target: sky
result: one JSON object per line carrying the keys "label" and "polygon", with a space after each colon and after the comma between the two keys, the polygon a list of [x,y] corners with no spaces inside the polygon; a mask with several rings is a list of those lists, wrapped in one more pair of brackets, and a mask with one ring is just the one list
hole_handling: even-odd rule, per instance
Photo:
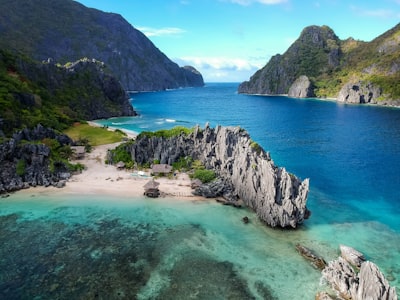
{"label": "sky", "polygon": [[328,25],[340,39],[354,38],[360,40],[369,41],[389,30],[400,22],[400,0],[77,0],[85,6],[122,15],[131,25],[142,32],[165,54],[180,66],[191,65],[201,72],[205,82],[241,82],[249,79],[256,71],[264,66],[274,54],[283,54],[298,37],[304,28],[311,25]]}

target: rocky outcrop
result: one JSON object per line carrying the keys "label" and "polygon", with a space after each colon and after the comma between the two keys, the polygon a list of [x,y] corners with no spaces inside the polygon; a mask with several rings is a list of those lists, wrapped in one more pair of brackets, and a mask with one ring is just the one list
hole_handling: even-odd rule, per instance
{"label": "rocky outcrop", "polygon": [[[133,160],[139,164],[143,164],[157,160],[161,163],[171,164],[184,157],[191,157],[196,160],[201,160],[207,169],[213,169],[219,177],[223,185],[218,184],[212,195],[210,189],[206,189],[210,196],[221,196],[232,202],[238,201],[239,198],[249,207],[255,211],[261,220],[273,227],[291,227],[295,228],[309,216],[309,212],[306,206],[307,196],[309,188],[309,179],[302,181],[282,168],[275,166],[269,155],[262,148],[252,141],[248,133],[239,127],[234,128],[217,126],[214,130],[206,125],[204,131],[197,126],[192,134],[183,134],[170,138],[166,138],[153,136],[149,137],[143,134],[138,137],[135,143],[126,145],[127,149],[131,154]],[[112,157],[107,158],[112,162]]]}
{"label": "rocky outcrop", "polygon": [[143,33],[136,29],[118,14],[108,13],[85,7],[77,1],[67,0],[21,0],[17,1],[0,1],[0,46],[10,49],[21,51],[40,61],[50,58],[57,62],[63,64],[86,57],[103,61],[122,84],[125,90],[136,91],[147,91],[162,90],[182,87],[203,86],[204,82],[200,72],[188,72],[188,68],[182,68],[173,62],[152,43]]}
{"label": "rocky outcrop", "polygon": [[316,254],[315,252],[308,248],[302,245],[298,244],[296,245],[296,249],[299,253],[302,256],[307,260],[311,262],[312,266],[317,269],[322,270],[326,267],[326,263],[324,259]]}
{"label": "rocky outcrop", "polygon": [[63,180],[67,180],[71,175],[67,167],[61,162],[55,162],[51,168],[51,151],[49,147],[43,143],[37,142],[46,139],[51,139],[57,141],[61,147],[72,143],[71,139],[65,135],[56,134],[53,130],[39,126],[31,130],[25,129],[13,135],[13,137],[0,144],[0,193],[9,192],[33,186],[49,186],[51,185],[59,187],[63,186]]}
{"label": "rocky outcrop", "polygon": [[331,28],[324,26],[309,26],[304,29],[299,37],[289,48],[283,55],[278,54],[272,57],[266,66],[256,72],[249,80],[242,83],[238,89],[238,93],[255,94],[287,94],[290,87],[300,75],[305,75],[309,77],[315,77],[327,71],[332,70],[339,65],[341,52],[340,51],[340,41]]}
{"label": "rocky outcrop", "polygon": [[303,75],[298,78],[295,81],[290,87],[288,93],[288,97],[300,98],[315,97],[313,84],[312,83],[307,76]]}
{"label": "rocky outcrop", "polygon": [[378,300],[398,300],[395,288],[391,287],[388,282],[375,264],[369,261],[365,261],[357,259],[356,264],[361,263],[359,272],[356,272],[351,262],[354,262],[355,257],[363,257],[363,255],[357,251],[349,247],[342,249],[342,253],[348,258],[350,253],[350,262],[341,256],[336,260],[329,262],[328,266],[321,272],[324,279],[337,293],[340,299],[365,300],[365,299]]}
{"label": "rocky outcrop", "polygon": [[355,83],[348,83],[343,86],[340,91],[338,95],[337,100],[339,102],[352,103],[356,104],[375,103],[375,104],[379,101],[377,100],[381,95],[382,93],[380,88],[368,82],[359,81]]}

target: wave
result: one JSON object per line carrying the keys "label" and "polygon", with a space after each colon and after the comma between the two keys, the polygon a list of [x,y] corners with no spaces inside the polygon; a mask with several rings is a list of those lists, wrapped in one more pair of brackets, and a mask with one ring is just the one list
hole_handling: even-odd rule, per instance
{"label": "wave", "polygon": [[166,122],[170,123],[174,123],[177,121],[173,119],[165,119]]}

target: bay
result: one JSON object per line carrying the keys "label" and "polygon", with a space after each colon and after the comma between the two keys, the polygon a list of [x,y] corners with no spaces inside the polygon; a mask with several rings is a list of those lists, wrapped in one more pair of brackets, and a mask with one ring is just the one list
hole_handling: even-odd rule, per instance
{"label": "bay", "polygon": [[[54,198],[51,194],[17,193],[0,202],[1,257],[0,264],[0,295],[10,299],[61,299],[84,298],[123,299],[313,299],[316,292],[326,288],[319,283],[320,273],[296,253],[295,246],[298,242],[313,249],[327,260],[335,259],[339,255],[338,244],[346,244],[359,250],[377,264],[393,285],[400,289],[400,195],[400,110],[394,108],[337,104],[333,102],[314,99],[292,99],[287,97],[238,95],[236,83],[209,83],[205,87],[158,92],[131,94],[132,104],[139,113],[139,117],[98,120],[100,124],[138,132],[168,128],[178,125],[191,127],[197,124],[203,127],[207,121],[210,125],[239,126],[247,130],[253,139],[270,152],[276,164],[303,178],[310,178],[310,190],[308,206],[312,212],[311,218],[297,230],[272,229],[259,222],[253,212],[224,207],[212,201],[197,202],[168,199],[119,199],[98,195]],[[241,219],[245,214],[251,219],[249,226],[242,224]]]}

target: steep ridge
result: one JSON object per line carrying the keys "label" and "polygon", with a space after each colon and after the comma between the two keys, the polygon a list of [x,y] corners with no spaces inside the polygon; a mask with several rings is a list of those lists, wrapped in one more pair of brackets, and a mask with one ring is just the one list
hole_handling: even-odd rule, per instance
{"label": "steep ridge", "polygon": [[76,121],[123,116],[130,116],[135,115],[127,94],[117,79],[111,75],[106,66],[100,61],[84,59],[62,66],[50,62],[40,63],[32,60],[22,55],[16,55],[0,50],[0,137],[3,135],[10,136],[16,129],[31,128],[39,124],[59,130],[66,128]]}
{"label": "steep ridge", "polygon": [[400,24],[394,27],[370,42],[357,41],[351,38],[341,41],[328,26],[311,26],[304,29],[299,37],[288,49],[284,54],[273,56],[269,62],[252,76],[249,81],[243,82],[238,89],[239,93],[258,94],[288,94],[292,97],[304,97],[335,98],[339,101],[353,103],[365,103],[400,106],[400,89],[398,83],[400,79]]}
{"label": "steep ridge", "polygon": [[[269,155],[258,145],[252,141],[248,133],[238,127],[234,128],[217,126],[214,130],[206,125],[205,129],[195,128],[193,133],[180,135],[168,138],[141,134],[134,143],[126,144],[126,149],[131,155],[133,160],[139,164],[151,163],[155,160],[165,163],[170,164],[188,156],[203,162],[206,168],[215,170],[223,184],[219,196],[225,197],[227,201],[234,201],[242,200],[245,204],[256,212],[260,219],[270,226],[275,227],[290,227],[295,228],[307,218],[310,213],[306,207],[307,196],[309,188],[309,179],[302,181],[282,168],[275,166]],[[107,158],[112,162],[112,157]]]}
{"label": "steep ridge", "polygon": [[287,94],[290,87],[297,78],[302,75],[311,76],[315,77],[323,73],[333,69],[339,65],[340,55],[339,47],[340,41],[331,28],[324,26],[309,26],[304,29],[299,37],[289,48],[283,55],[279,54],[271,58],[267,65],[255,73],[250,80],[243,83],[239,86],[239,93],[258,94]]}
{"label": "steep ridge", "polygon": [[21,51],[39,61],[46,60],[50,58],[62,64],[83,58],[96,59],[105,63],[122,84],[125,90],[144,91],[150,91],[192,86],[203,86],[204,82],[200,73],[193,68],[181,68],[160,51],[144,34],[137,30],[118,14],[108,13],[86,7],[75,1],[69,0],[20,0],[16,1],[0,0],[0,47]]}

